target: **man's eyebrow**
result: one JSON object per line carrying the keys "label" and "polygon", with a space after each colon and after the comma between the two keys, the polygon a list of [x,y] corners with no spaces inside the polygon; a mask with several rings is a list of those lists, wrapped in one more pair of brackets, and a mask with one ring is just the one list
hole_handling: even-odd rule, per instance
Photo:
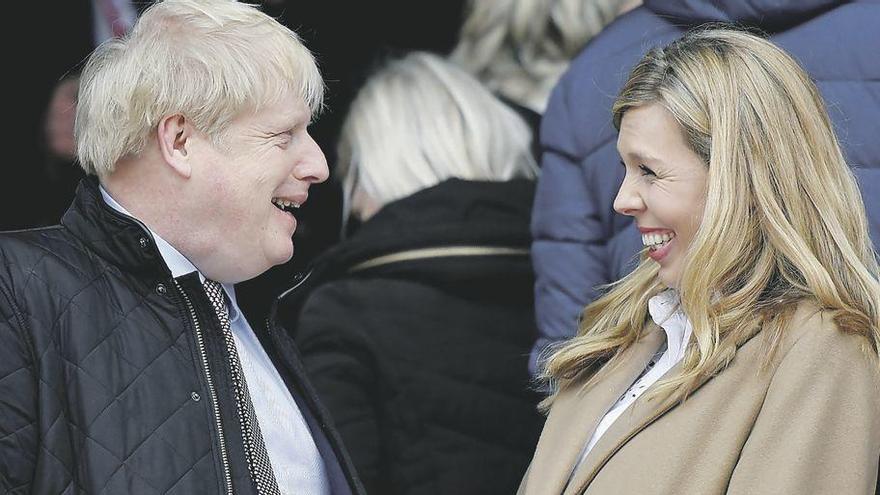
{"label": "man's eyebrow", "polygon": [[287,120],[285,121],[279,121],[267,124],[263,130],[268,136],[273,136],[287,132],[308,124],[298,120],[297,121],[291,120]]}
{"label": "man's eyebrow", "polygon": [[297,110],[289,110],[288,112],[274,116],[274,117],[265,121],[266,125],[271,128],[275,128],[285,130],[305,125],[309,125],[313,120],[313,116],[311,112],[301,112]]}

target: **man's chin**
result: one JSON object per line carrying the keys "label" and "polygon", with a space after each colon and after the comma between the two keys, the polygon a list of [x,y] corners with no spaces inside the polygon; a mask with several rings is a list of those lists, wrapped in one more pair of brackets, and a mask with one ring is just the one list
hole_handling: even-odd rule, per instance
{"label": "man's chin", "polygon": [[292,241],[288,241],[285,246],[280,247],[277,251],[273,253],[273,256],[269,258],[271,262],[272,266],[277,266],[289,262],[293,257],[295,249]]}

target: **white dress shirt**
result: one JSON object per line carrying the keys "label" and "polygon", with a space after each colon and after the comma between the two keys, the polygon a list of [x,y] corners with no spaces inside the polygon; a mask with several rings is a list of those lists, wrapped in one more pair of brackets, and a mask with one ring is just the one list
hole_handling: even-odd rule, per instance
{"label": "white dress shirt", "polygon": [[[250,326],[246,318],[242,316],[237,305],[233,284],[222,284],[228,298],[230,326],[254,408],[279,488],[283,495],[303,494],[330,495],[330,489],[325,466],[304,416]],[[189,260],[156,233],[149,230],[164,261],[175,278],[197,271],[203,283],[205,278]],[[136,218],[109,195],[104,188],[100,187],[101,193],[106,203],[116,210],[130,217]]]}
{"label": "white dress shirt", "polygon": [[577,469],[592,449],[608,429],[648,388],[656,382],[683,358],[693,329],[691,324],[679,305],[678,293],[670,288],[649,299],[648,306],[652,320],[663,329],[666,335],[666,343],[660,347],[643,373],[629,388],[608,411],[601,420],[592,436],[587,443],[573,472]]}

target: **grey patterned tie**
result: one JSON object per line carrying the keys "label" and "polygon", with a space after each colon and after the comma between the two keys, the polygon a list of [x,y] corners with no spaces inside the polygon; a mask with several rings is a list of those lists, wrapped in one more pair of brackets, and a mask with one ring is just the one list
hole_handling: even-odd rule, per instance
{"label": "grey patterned tie", "polygon": [[243,438],[248,468],[252,479],[256,482],[258,494],[281,495],[272,468],[268,454],[247,386],[230,326],[228,309],[225,301],[223,287],[216,281],[205,279],[204,288],[208,298],[211,302],[220,322],[226,346],[229,368],[234,388],[238,416]]}

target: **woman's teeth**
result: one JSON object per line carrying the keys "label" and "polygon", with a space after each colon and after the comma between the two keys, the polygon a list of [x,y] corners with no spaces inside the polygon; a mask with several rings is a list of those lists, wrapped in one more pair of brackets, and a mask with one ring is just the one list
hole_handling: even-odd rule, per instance
{"label": "woman's teeth", "polygon": [[644,245],[653,251],[664,246],[675,237],[675,232],[669,232],[667,233],[656,233],[642,234],[642,240]]}

